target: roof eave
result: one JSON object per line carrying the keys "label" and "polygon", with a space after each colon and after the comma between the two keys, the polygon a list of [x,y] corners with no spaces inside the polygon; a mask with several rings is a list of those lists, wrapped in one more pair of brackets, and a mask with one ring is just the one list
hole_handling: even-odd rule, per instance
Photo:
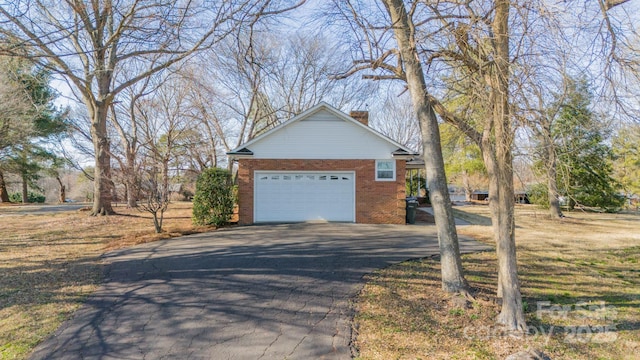
{"label": "roof eave", "polygon": [[235,160],[245,158],[252,158],[255,154],[250,150],[245,147],[241,148],[242,149],[227,152],[226,154],[228,155],[231,160]]}
{"label": "roof eave", "polygon": [[408,151],[404,148],[400,148],[392,152],[392,154],[393,158],[397,159],[406,160],[411,160],[417,156],[419,155],[419,154]]}
{"label": "roof eave", "polygon": [[253,155],[249,155],[237,154],[227,153],[227,154],[231,160],[245,159],[249,158],[253,158]]}
{"label": "roof eave", "polygon": [[406,154],[394,154],[392,155],[394,159],[405,160],[410,160],[414,158],[414,155]]}

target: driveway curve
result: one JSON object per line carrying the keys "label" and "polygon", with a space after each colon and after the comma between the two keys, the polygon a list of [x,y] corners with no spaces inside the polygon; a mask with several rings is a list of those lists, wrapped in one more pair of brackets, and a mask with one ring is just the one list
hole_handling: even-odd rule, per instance
{"label": "driveway curve", "polygon": [[[351,359],[350,345],[352,310],[351,301],[361,288],[363,275],[396,262],[436,254],[438,249],[435,227],[419,225],[409,226],[346,224],[296,224],[238,227],[151,243],[106,254],[107,267],[105,283],[55,334],[36,348],[31,359],[333,359]],[[488,248],[474,241],[461,238],[461,251],[482,251]]]}

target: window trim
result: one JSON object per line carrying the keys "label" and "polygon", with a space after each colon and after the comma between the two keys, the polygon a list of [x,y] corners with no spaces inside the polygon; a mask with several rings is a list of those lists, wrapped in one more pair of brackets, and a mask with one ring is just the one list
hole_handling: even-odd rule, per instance
{"label": "window trim", "polygon": [[[383,160],[376,160],[375,163],[375,181],[396,181],[396,161],[393,159],[385,159]],[[392,166],[392,177],[390,178],[380,178],[379,175],[379,171],[388,171],[390,170],[386,169],[379,170],[379,164],[382,163],[389,163],[387,162],[391,162]]]}

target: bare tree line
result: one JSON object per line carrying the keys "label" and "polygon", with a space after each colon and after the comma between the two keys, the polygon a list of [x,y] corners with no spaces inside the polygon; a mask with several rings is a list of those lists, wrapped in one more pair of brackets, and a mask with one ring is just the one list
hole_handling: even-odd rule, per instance
{"label": "bare tree line", "polygon": [[[276,43],[273,37],[266,36],[251,44],[254,55],[250,60],[242,56],[247,50],[248,44],[225,40],[215,51],[206,51],[185,66],[170,67],[117,95],[110,109],[108,120],[112,126],[109,131],[111,142],[110,155],[117,164],[115,176],[124,185],[128,206],[134,207],[140,195],[140,175],[144,171],[143,163],[149,164],[149,158],[160,162],[163,188],[167,186],[170,166],[173,175],[190,172],[192,176],[206,168],[220,166],[232,168],[232,164],[227,162],[226,153],[247,140],[321,101],[325,101],[342,106],[358,106],[366,101],[371,93],[370,87],[351,81],[338,84],[329,76],[339,71],[334,50],[319,37],[305,37],[296,34],[284,36],[285,42]],[[91,138],[85,121],[80,115],[74,123],[78,133],[76,137],[80,145]],[[160,138],[165,149],[161,155],[157,144]]]}
{"label": "bare tree line", "polygon": [[262,1],[185,2],[131,1],[127,0],[105,1],[94,0],[89,2],[70,0],[58,2],[24,0],[12,2],[0,8],[0,33],[4,52],[16,56],[25,56],[66,80],[77,98],[86,106],[95,158],[93,215],[113,213],[111,202],[112,189],[108,116],[109,108],[119,93],[205,49],[210,48],[238,30],[244,23],[255,23],[262,17],[274,15],[300,4],[268,0]]}

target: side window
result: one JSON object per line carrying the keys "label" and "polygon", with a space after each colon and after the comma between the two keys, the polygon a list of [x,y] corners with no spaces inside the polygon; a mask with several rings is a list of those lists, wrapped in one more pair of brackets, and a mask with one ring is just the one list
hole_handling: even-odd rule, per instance
{"label": "side window", "polygon": [[376,181],[395,181],[396,176],[395,171],[395,160],[376,160]]}

